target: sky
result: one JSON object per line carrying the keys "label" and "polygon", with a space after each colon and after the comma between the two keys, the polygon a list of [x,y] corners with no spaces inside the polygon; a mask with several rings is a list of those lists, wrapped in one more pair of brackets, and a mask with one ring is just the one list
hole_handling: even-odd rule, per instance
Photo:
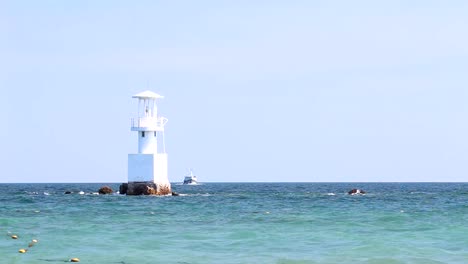
{"label": "sky", "polygon": [[294,0],[288,1],[237,0],[159,1],[118,1],[0,0],[0,182],[127,182],[127,154],[137,152],[137,134],[130,131],[130,118],[136,114],[138,104],[130,96],[149,89],[166,97],[158,103],[159,113],[169,119],[165,130],[170,182],[181,182],[188,168],[193,168],[200,182],[462,182],[468,179],[468,2],[427,0],[401,1]]}

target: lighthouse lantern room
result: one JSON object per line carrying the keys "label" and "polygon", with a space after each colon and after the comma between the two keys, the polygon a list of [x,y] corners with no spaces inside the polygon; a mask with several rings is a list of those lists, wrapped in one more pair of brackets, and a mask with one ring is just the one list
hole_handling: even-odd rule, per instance
{"label": "lighthouse lantern room", "polygon": [[128,195],[137,194],[150,194],[165,195],[171,193],[171,188],[167,173],[167,155],[165,151],[164,136],[164,127],[167,122],[167,119],[158,115],[156,100],[164,97],[151,91],[145,91],[132,96],[138,100],[138,116],[131,119],[131,130],[138,132],[138,154],[128,154],[128,187],[126,191]]}

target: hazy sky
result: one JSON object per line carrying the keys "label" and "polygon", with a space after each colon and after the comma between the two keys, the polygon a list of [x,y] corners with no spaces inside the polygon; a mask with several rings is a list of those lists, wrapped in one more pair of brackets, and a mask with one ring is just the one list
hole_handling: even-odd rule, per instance
{"label": "hazy sky", "polygon": [[169,119],[166,129],[166,147],[169,157],[169,177],[172,182],[181,182],[188,167],[192,167],[202,182],[243,181],[468,181],[468,1],[374,1],[313,1],[238,1],[49,1],[0,0],[0,182],[125,182],[127,178],[127,154],[137,152],[137,135],[130,131],[130,119],[138,108],[132,94],[149,89],[165,96],[159,105],[159,112]]}

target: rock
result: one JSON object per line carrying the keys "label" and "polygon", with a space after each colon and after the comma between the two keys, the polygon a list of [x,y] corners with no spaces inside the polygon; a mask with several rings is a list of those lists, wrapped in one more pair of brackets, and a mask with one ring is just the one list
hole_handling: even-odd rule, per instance
{"label": "rock", "polygon": [[119,188],[119,193],[122,194],[127,194],[128,187],[128,183],[122,183]]}
{"label": "rock", "polygon": [[73,192],[69,191],[65,191],[64,194],[71,194]]}
{"label": "rock", "polygon": [[172,196],[179,196],[179,194],[173,191],[172,194]]}
{"label": "rock", "polygon": [[100,194],[112,194],[113,192],[113,190],[108,186],[104,186],[100,188],[98,192]]}
{"label": "rock", "polygon": [[138,184],[134,186],[133,191],[133,195],[146,195],[150,194],[148,192],[148,186],[145,184]]}
{"label": "rock", "polygon": [[147,189],[145,194],[150,195],[156,195],[158,194],[157,190],[158,189],[153,187],[147,186]]}
{"label": "rock", "polygon": [[159,186],[153,182],[132,182],[128,183],[128,188],[126,194],[129,195],[170,195],[171,191],[170,186]]}
{"label": "rock", "polygon": [[367,193],[365,191],[358,189],[353,189],[349,191],[348,192],[349,195],[363,194]]}

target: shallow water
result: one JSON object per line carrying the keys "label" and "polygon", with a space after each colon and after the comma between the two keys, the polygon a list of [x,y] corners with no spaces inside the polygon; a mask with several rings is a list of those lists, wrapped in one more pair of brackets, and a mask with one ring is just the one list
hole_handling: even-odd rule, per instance
{"label": "shallow water", "polygon": [[[173,184],[173,190],[184,195],[173,197],[102,195],[91,194],[105,184],[0,184],[0,232],[4,233],[0,241],[0,263],[61,263],[77,256],[83,263],[301,263],[342,263],[347,260],[361,263],[468,263],[468,183],[207,183],[195,186]],[[360,188],[367,191],[367,195],[351,196],[346,192],[353,188]],[[28,243],[33,239],[40,240],[24,254],[17,253],[20,248],[28,248]],[[115,191],[120,184],[109,184]],[[14,233],[20,238],[15,240],[9,237]],[[72,190],[72,195],[63,193]]]}

